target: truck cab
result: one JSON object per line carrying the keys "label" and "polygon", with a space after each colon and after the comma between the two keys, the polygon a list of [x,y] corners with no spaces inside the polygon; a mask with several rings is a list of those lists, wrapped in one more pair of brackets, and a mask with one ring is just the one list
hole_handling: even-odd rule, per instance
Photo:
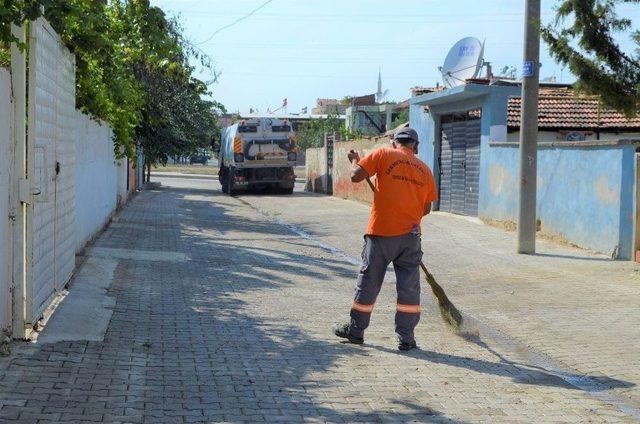
{"label": "truck cab", "polygon": [[287,120],[266,117],[260,118],[244,119],[235,124],[223,129],[219,159],[219,178],[223,191],[229,195],[250,190],[254,191],[269,189],[277,193],[286,194],[293,193],[295,182],[295,175],[293,170],[297,157],[295,142],[295,136],[291,123]]}

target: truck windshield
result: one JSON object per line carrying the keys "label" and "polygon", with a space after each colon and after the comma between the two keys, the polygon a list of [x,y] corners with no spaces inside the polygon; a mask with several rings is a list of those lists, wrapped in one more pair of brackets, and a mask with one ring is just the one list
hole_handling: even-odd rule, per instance
{"label": "truck windshield", "polygon": [[277,126],[275,125],[271,127],[271,128],[273,132],[289,132],[291,131],[291,127],[288,125],[283,125]]}
{"label": "truck windshield", "polygon": [[242,125],[238,127],[238,131],[241,133],[257,133],[258,131],[258,127],[254,125]]}

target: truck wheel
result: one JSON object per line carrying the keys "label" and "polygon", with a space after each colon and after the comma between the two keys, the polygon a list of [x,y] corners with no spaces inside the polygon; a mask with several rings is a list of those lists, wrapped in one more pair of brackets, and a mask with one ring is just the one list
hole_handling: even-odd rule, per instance
{"label": "truck wheel", "polygon": [[221,186],[222,192],[226,194],[228,193],[227,189],[227,185],[228,173],[226,169],[222,169],[224,170],[221,170],[219,175],[219,179]]}
{"label": "truck wheel", "polygon": [[294,188],[295,187],[292,187],[288,188],[280,188],[279,191],[280,194],[289,195],[293,194]]}
{"label": "truck wheel", "polygon": [[235,174],[236,173],[232,171],[234,170],[229,169],[227,173],[226,184],[226,192],[227,194],[232,196],[238,193],[236,191],[234,188]]}

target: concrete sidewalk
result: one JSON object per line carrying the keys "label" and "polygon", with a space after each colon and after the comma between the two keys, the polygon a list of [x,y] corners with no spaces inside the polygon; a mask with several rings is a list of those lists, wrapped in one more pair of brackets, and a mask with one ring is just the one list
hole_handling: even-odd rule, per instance
{"label": "concrete sidewalk", "polygon": [[[423,295],[424,315],[416,335],[422,350],[400,355],[393,336],[394,286],[385,283],[363,347],[342,344],[331,333],[331,325],[348,317],[368,207],[357,203],[302,193],[286,196],[244,196],[233,198],[221,194],[217,181],[173,178],[162,179],[162,187],[138,194],[88,252],[84,267],[78,274],[84,288],[90,281],[91,267],[101,270],[96,276],[100,290],[108,280],[107,298],[99,304],[113,312],[105,330],[69,341],[63,324],[47,326],[39,342],[20,345],[0,366],[0,422],[41,423],[72,423],[350,422],[633,422],[638,420],[637,306],[638,288],[637,267],[549,244],[542,246],[547,256],[523,257],[512,254],[512,235],[468,221],[442,215],[429,216],[425,243],[426,259],[458,307],[479,320],[480,337],[469,342],[451,333],[440,321],[430,294]],[[63,303],[52,319],[64,324],[71,316]],[[608,296],[592,296],[604,287]]]}

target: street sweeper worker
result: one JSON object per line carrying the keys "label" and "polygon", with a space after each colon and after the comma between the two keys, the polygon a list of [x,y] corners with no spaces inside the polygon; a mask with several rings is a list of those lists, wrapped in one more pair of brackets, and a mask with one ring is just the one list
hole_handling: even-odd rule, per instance
{"label": "street sweeper worker", "polygon": [[417,348],[413,332],[420,319],[420,281],[419,266],[422,258],[421,241],[421,221],[431,210],[431,203],[437,200],[437,191],[432,172],[426,164],[416,157],[419,140],[415,130],[404,126],[395,133],[391,146],[378,148],[360,160],[357,152],[351,151],[348,156],[352,164],[351,179],[355,184],[375,176],[374,197],[369,221],[364,238],[365,242],[362,254],[362,262],[350,314],[350,321],[334,328],[335,335],[355,344],[363,344],[364,332],[369,325],[371,314],[385,276],[386,269],[392,262],[396,273],[397,303],[395,321],[395,328],[399,338],[399,349],[405,351]]}

